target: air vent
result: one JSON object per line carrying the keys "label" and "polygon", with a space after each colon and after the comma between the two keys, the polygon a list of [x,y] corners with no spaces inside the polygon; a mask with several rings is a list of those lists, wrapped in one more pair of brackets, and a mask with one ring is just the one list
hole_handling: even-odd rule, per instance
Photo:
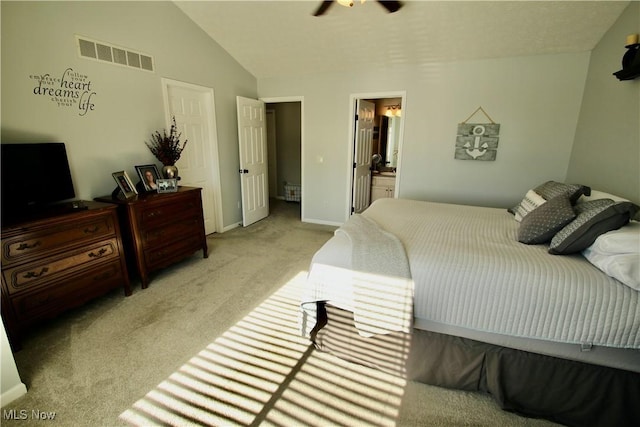
{"label": "air vent", "polygon": [[98,59],[102,60],[103,61],[113,62],[112,52],[111,51],[111,47],[106,45],[100,44],[96,44],[97,51],[98,55]]}
{"label": "air vent", "polygon": [[154,70],[154,64],[153,57],[137,51],[103,42],[97,41],[76,35],[79,56],[85,58],[138,69],[153,72]]}
{"label": "air vent", "polygon": [[115,48],[116,47],[112,48],[114,57],[114,62],[121,65],[127,65],[126,51],[121,49]]}

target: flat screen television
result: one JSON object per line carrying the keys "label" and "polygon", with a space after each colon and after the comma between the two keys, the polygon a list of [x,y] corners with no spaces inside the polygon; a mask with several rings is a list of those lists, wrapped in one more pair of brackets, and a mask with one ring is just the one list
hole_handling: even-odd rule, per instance
{"label": "flat screen television", "polygon": [[0,143],[1,153],[1,201],[2,221],[3,225],[33,216],[44,215],[55,205],[59,203],[75,197],[75,193],[66,150],[65,143]]}

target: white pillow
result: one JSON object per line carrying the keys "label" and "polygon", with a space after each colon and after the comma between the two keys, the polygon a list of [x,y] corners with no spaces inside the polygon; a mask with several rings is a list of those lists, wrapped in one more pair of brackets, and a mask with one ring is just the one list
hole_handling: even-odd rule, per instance
{"label": "white pillow", "polygon": [[628,286],[636,290],[640,291],[640,222],[632,221],[626,225],[617,230],[610,231],[599,236],[590,247],[582,251],[583,256],[590,262],[608,275],[618,280]]}

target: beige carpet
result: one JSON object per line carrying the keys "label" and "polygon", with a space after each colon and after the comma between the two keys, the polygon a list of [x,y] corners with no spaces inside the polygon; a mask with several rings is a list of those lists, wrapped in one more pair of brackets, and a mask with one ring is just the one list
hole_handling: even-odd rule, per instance
{"label": "beige carpet", "polygon": [[[410,382],[315,351],[298,334],[298,300],[312,254],[332,235],[333,227],[300,223],[298,204],[275,202],[270,216],[259,223],[208,238],[210,257],[204,261],[200,253],[153,276],[149,289],[141,290],[136,283],[131,298],[115,292],[67,314],[34,331],[24,341],[24,349],[14,355],[20,374],[29,392],[3,409],[2,425],[42,425],[43,421],[34,418],[32,410],[56,414],[52,424],[63,426],[173,425],[358,426],[550,426],[555,424],[521,417],[500,410],[488,395],[449,390]],[[11,409],[28,413],[27,420],[8,420],[6,415]]]}

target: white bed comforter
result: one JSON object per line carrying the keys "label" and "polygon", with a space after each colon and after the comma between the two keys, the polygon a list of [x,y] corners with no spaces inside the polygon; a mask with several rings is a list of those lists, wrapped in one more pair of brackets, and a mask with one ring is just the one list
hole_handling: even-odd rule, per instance
{"label": "white bed comforter", "polygon": [[[523,245],[516,238],[518,224],[506,210],[499,209],[435,203],[398,199],[380,199],[362,214],[397,237],[404,246],[409,261],[412,279],[415,284],[413,309],[415,318],[479,331],[558,342],[624,348],[640,349],[640,293],[601,272],[580,255],[562,256],[548,254],[546,245]],[[313,257],[310,278],[316,264],[329,265],[340,270],[348,270],[351,262],[343,249],[348,242],[336,235]],[[332,289],[338,296],[341,284]]]}

